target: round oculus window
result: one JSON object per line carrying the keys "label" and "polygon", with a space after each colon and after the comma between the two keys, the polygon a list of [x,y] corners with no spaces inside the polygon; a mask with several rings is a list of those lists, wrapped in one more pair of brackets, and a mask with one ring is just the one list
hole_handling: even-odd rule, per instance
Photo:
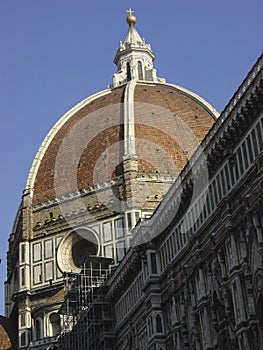
{"label": "round oculus window", "polygon": [[98,255],[99,248],[98,239],[96,235],[93,231],[85,229],[80,229],[73,231],[64,238],[61,242],[58,249],[57,256],[58,265],[62,272],[80,272],[83,265],[88,262],[91,255]]}

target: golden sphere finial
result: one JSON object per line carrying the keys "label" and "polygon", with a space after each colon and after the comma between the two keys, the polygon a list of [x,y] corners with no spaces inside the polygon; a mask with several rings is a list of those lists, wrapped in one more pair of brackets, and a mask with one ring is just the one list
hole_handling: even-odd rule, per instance
{"label": "golden sphere finial", "polygon": [[126,21],[129,26],[134,25],[136,22],[136,18],[133,14],[134,12],[131,8],[125,11],[130,15],[127,16]]}

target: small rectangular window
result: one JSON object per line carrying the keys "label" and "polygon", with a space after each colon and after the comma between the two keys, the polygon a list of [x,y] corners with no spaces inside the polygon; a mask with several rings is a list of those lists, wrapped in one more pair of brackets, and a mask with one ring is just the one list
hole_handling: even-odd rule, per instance
{"label": "small rectangular window", "polygon": [[25,327],[26,325],[26,318],[24,312],[22,315],[21,313],[20,320],[20,325],[21,327]]}
{"label": "small rectangular window", "polygon": [[113,247],[112,245],[108,245],[104,247],[104,253],[106,257],[113,258],[114,254],[113,256]]}
{"label": "small rectangular window", "polygon": [[44,253],[45,259],[48,259],[53,257],[53,242],[51,239],[44,242]]}
{"label": "small rectangular window", "polygon": [[33,280],[34,284],[38,284],[42,283],[42,265],[37,265],[33,267]]}
{"label": "small rectangular window", "polygon": [[21,333],[20,342],[21,346],[23,346],[28,345],[26,343],[27,341],[26,336],[26,332],[22,332],[24,333]]}
{"label": "small rectangular window", "polygon": [[34,244],[33,245],[33,260],[34,262],[38,262],[38,261],[42,260],[42,247],[41,243],[36,243]]}
{"label": "small rectangular window", "polygon": [[151,269],[152,273],[156,273],[158,272],[157,269],[157,265],[156,254],[154,253],[150,253],[151,263]]}
{"label": "small rectangular window", "polygon": [[130,231],[132,228],[132,218],[131,213],[129,213],[127,214],[127,218],[128,230]]}
{"label": "small rectangular window", "polygon": [[104,242],[107,242],[112,240],[112,223],[110,222],[105,222],[107,223],[103,223],[103,238]]}
{"label": "small rectangular window", "polygon": [[23,267],[21,270],[21,286],[25,286],[25,270]]}
{"label": "small rectangular window", "polygon": [[115,227],[115,235],[117,239],[120,238],[124,237],[124,227],[123,218],[119,218],[114,221]]}
{"label": "small rectangular window", "polygon": [[52,261],[45,263],[45,280],[46,282],[51,281],[53,281],[54,277],[54,274],[53,261]]}
{"label": "small rectangular window", "polygon": [[26,249],[25,244],[22,244],[21,247],[21,260],[20,258],[22,264],[23,263],[25,262],[26,254]]}

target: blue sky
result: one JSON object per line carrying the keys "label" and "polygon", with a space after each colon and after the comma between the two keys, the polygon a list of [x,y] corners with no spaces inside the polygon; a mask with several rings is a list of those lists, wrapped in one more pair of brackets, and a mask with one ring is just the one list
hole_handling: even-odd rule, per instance
{"label": "blue sky", "polygon": [[160,77],[165,77],[168,82],[177,84],[196,92],[221,112],[261,53],[263,28],[262,22],[263,4],[262,0],[188,0],[164,0],[160,1],[134,0],[98,0],[94,1],[74,0],[9,0],[0,2],[0,30],[1,44],[0,67],[1,131],[1,170],[0,235],[1,239],[0,254],[2,261],[0,268],[0,314],[3,313],[3,285],[6,274],[5,259],[8,239],[32,161],[43,139],[49,130],[64,113],[77,103],[94,92],[105,89],[111,82],[112,74],[116,71],[113,61],[120,40],[124,40],[127,29],[125,9],[133,7],[138,18],[136,28],[151,46],[156,56],[155,66]]}

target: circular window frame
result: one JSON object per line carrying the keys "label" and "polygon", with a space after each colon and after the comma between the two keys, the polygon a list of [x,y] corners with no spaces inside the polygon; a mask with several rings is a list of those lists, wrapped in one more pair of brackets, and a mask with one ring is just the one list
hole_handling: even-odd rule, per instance
{"label": "circular window frame", "polygon": [[96,245],[97,251],[95,255],[98,256],[100,252],[100,246],[99,239],[97,233],[93,230],[89,228],[84,227],[80,227],[70,231],[61,241],[58,247],[57,254],[57,262],[59,269],[63,272],[72,272],[79,273],[82,269],[74,264],[74,260],[72,254],[73,245],[74,241],[80,237],[90,242],[95,245]]}

